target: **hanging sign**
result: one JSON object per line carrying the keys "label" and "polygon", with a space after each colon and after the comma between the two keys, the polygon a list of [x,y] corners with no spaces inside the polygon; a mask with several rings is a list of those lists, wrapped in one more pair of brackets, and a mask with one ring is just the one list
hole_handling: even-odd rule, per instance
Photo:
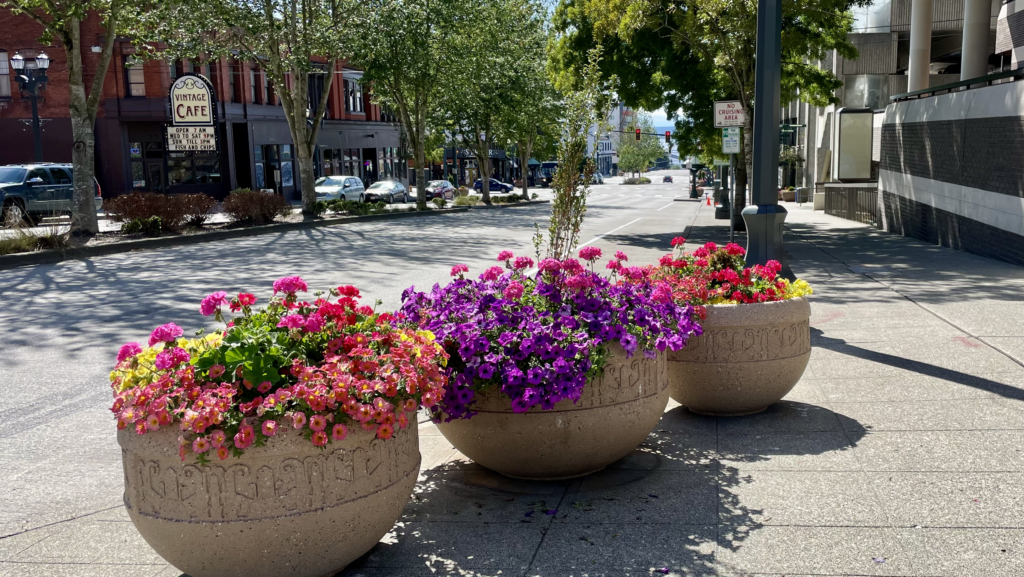
{"label": "hanging sign", "polygon": [[740,129],[737,127],[727,127],[722,129],[722,138],[723,154],[738,154],[740,151]]}
{"label": "hanging sign", "polygon": [[738,126],[743,126],[745,122],[745,113],[740,102],[737,100],[733,101],[714,101],[714,126],[718,128]]}
{"label": "hanging sign", "polygon": [[170,152],[217,152],[216,105],[216,96],[212,85],[204,76],[188,73],[179,77],[173,82],[169,91],[169,98],[171,122],[166,128],[166,149]]}

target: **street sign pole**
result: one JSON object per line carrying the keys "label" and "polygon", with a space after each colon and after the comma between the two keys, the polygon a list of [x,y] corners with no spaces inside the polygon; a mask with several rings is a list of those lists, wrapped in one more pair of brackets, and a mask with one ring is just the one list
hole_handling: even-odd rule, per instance
{"label": "street sign pole", "polygon": [[780,144],[779,137],[780,105],[782,0],[758,0],[755,77],[755,93],[753,127],[753,181],[751,189],[752,205],[746,206],[742,212],[747,231],[746,261],[748,265],[761,264],[774,260],[782,264],[782,276],[791,280],[796,279],[787,263],[782,241],[783,225],[787,212],[778,202],[777,179]]}
{"label": "street sign pole", "polygon": [[736,180],[735,176],[736,172],[736,154],[730,154],[730,188],[729,211],[730,235],[730,243],[735,242],[735,223],[734,219],[735,209],[735,196]]}

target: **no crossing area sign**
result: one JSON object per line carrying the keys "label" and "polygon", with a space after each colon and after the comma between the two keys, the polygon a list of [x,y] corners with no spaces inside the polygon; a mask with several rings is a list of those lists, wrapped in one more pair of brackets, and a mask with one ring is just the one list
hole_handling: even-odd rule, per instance
{"label": "no crossing area sign", "polygon": [[714,101],[714,126],[718,128],[739,126],[743,126],[745,122],[745,113],[739,100],[731,101]]}

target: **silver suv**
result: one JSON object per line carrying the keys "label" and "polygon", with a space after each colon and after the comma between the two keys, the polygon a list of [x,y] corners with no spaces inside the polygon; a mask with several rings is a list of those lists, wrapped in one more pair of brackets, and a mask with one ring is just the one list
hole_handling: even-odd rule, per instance
{"label": "silver suv", "polygon": [[364,191],[363,185],[359,178],[351,176],[339,175],[329,176],[319,178],[315,183],[315,190],[318,201],[347,200],[355,200],[360,198]]}
{"label": "silver suv", "polygon": [[[42,163],[0,166],[0,206],[2,206],[2,222],[35,221],[38,217],[71,214],[73,206],[72,164]],[[94,178],[95,188],[95,204],[98,212],[102,206],[101,188]]]}

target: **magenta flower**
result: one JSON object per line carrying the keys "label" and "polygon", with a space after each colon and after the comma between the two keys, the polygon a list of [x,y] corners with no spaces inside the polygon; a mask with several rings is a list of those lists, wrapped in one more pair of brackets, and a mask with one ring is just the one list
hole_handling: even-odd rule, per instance
{"label": "magenta flower", "polygon": [[284,277],[278,280],[273,283],[274,294],[281,292],[288,294],[293,294],[300,291],[305,292],[309,289],[305,281],[301,277],[295,276],[293,277]]}
{"label": "magenta flower", "polygon": [[540,261],[539,270],[542,272],[554,273],[562,269],[562,263],[556,259],[550,258],[546,258]]}
{"label": "magenta flower", "polygon": [[323,328],[325,324],[325,320],[323,316],[318,313],[312,313],[306,320],[304,324],[304,329],[308,332],[320,332]]}
{"label": "magenta flower", "polygon": [[517,257],[514,262],[513,266],[516,270],[520,270],[529,268],[535,265],[533,259],[523,256],[525,257]]}
{"label": "magenta flower", "polygon": [[278,324],[275,326],[291,329],[303,329],[305,326],[306,318],[299,314],[293,314],[282,317]]}
{"label": "magenta flower", "polygon": [[127,359],[135,356],[142,352],[142,348],[140,344],[136,342],[129,342],[120,347],[117,357],[117,362],[121,362]]}
{"label": "magenta flower", "polygon": [[606,266],[607,269],[615,271],[619,271],[622,267],[621,262],[613,259],[608,262]]}
{"label": "magenta flower", "polygon": [[514,254],[510,251],[506,250],[502,250],[498,255],[497,259],[500,263],[500,261],[506,261],[510,260],[514,258]]}
{"label": "magenta flower", "polygon": [[614,257],[615,255],[615,258],[621,261],[628,261],[628,258],[626,254],[621,251],[616,251]]}
{"label": "magenta flower", "polygon": [[222,291],[218,291],[207,296],[201,301],[200,312],[205,316],[212,316],[223,304],[227,304],[228,301],[226,292]]}
{"label": "magenta flower", "polygon": [[600,248],[591,246],[586,246],[579,251],[579,257],[584,260],[592,262],[602,256],[602,251]]}
{"label": "magenta flower", "polygon": [[452,267],[450,272],[450,276],[456,276],[469,271],[468,265],[462,264],[457,264]]}
{"label": "magenta flower", "polygon": [[584,272],[584,268],[579,262],[579,261],[573,258],[568,258],[563,260],[561,264],[564,271],[569,274],[576,275]]}
{"label": "magenta flower", "polygon": [[175,324],[173,323],[167,323],[156,328],[151,334],[148,343],[150,347],[160,342],[173,342],[183,334],[183,329]]}
{"label": "magenta flower", "polygon": [[226,367],[220,364],[215,365],[211,366],[208,372],[210,378],[217,378],[221,376],[225,373]]}
{"label": "magenta flower", "polygon": [[524,287],[521,283],[517,282],[513,282],[507,286],[504,292],[504,298],[511,300],[517,300],[522,297],[524,291]]}
{"label": "magenta flower", "polygon": [[486,281],[492,281],[496,280],[503,274],[504,270],[500,267],[495,266],[487,269],[481,276],[481,280]]}
{"label": "magenta flower", "polygon": [[575,291],[585,290],[594,286],[593,280],[590,276],[582,274],[578,274],[567,279],[566,280],[566,286]]}

